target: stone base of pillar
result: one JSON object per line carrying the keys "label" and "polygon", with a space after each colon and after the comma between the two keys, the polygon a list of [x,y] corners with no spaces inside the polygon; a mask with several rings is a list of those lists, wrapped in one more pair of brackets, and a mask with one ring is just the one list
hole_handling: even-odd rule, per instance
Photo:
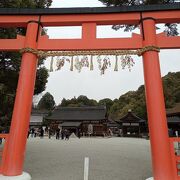
{"label": "stone base of pillar", "polygon": [[24,172],[23,171],[22,175],[18,176],[6,176],[0,175],[0,180],[31,180],[31,177],[28,173]]}
{"label": "stone base of pillar", "polygon": [[154,178],[152,177],[149,178],[145,180],[154,180]]}

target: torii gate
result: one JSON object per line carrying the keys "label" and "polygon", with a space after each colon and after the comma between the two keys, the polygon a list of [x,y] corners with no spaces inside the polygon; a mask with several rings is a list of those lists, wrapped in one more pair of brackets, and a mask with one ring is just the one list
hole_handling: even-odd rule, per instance
{"label": "torii gate", "polygon": [[[81,50],[103,50],[122,49],[127,50],[131,49],[135,50],[147,46],[157,46],[163,49],[176,48],[180,48],[180,37],[167,37],[164,33],[156,34],[156,23],[180,23],[180,3],[174,3],[176,4],[125,7],[93,8],[73,8],[51,9],[0,9],[0,27],[27,27],[26,37],[17,35],[17,39],[0,39],[0,51],[18,51],[23,48],[29,47],[37,50],[50,51]],[[144,75],[145,83],[149,130],[150,134],[151,147],[153,170],[154,180],[175,180],[180,179],[177,172],[176,165],[177,158],[175,157],[171,147],[173,141],[177,141],[177,139],[170,140],[168,136],[168,132],[163,92],[159,61],[159,56],[158,52],[151,50],[143,54]],[[22,61],[17,90],[10,132],[6,139],[2,162],[0,171],[2,179],[8,175],[11,180],[15,175],[17,179],[22,174],[27,135],[28,131],[34,87],[36,76],[36,72],[38,59],[36,55],[29,52],[25,52],[22,57]],[[141,24],[141,35],[133,34],[131,38],[118,38],[96,39],[96,25],[111,25],[113,24]],[[82,26],[82,39],[48,39],[47,35],[40,36],[41,26]]]}

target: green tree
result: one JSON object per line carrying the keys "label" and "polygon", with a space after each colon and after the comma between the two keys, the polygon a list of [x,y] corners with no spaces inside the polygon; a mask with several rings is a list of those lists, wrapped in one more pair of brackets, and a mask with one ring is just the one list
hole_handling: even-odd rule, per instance
{"label": "green tree", "polygon": [[[4,121],[9,122],[8,125],[10,122],[11,116],[14,103],[14,99],[16,91],[21,61],[21,54],[17,52],[0,52],[0,84],[1,82],[0,89],[0,107],[1,105],[0,114],[0,126],[5,123],[4,122]],[[52,0],[37,0],[39,1],[31,0],[1,0],[0,3],[0,8],[48,8],[51,4]],[[45,90],[45,86],[47,82],[48,74],[48,73],[47,69],[43,67],[43,64],[44,60],[40,58],[38,65],[37,76],[34,94],[38,94]],[[0,38],[3,39],[9,39],[16,38],[17,34],[24,35],[25,35],[27,29],[19,27],[17,28],[0,28]]]}
{"label": "green tree", "polygon": [[97,101],[96,101],[92,99],[88,99],[88,97],[81,95],[77,98],[78,105],[79,104],[81,104],[83,106],[96,106],[97,105]]}
{"label": "green tree", "polygon": [[163,79],[163,84],[165,99],[166,107],[169,108],[173,107],[176,104],[174,103],[179,103],[180,101],[180,72],[175,73],[171,73],[171,72],[167,74]]}
{"label": "green tree", "polygon": [[64,97],[61,102],[58,106],[67,107],[68,105],[68,99],[67,101]]}
{"label": "green tree", "polygon": [[[159,4],[165,4],[174,3],[177,1],[175,0],[98,0],[100,1],[107,6],[125,6],[142,5]],[[178,35],[178,33],[177,24],[170,24],[168,23],[164,25],[166,27],[164,31],[170,36],[174,36]],[[117,30],[121,28],[125,28],[125,31],[130,31],[134,30],[137,26],[138,25],[115,25],[114,24],[113,29]]]}
{"label": "green tree", "polygon": [[52,110],[54,108],[55,104],[54,97],[48,92],[44,95],[43,95],[39,102],[37,106],[38,109],[45,110]]}
{"label": "green tree", "polygon": [[38,69],[36,78],[36,82],[35,87],[34,94],[38,94],[44,91],[46,87],[47,79],[49,76],[47,69],[44,67],[42,67]]}
{"label": "green tree", "polygon": [[75,107],[90,106],[96,106],[98,105],[97,101],[93,99],[89,99],[87,96],[81,95],[77,98],[75,97],[69,100],[66,100],[64,97],[60,105],[58,106],[67,107]]}
{"label": "green tree", "polygon": [[110,109],[113,104],[113,101],[111,99],[107,98],[101,100],[97,103],[100,105],[105,105],[106,106],[107,114],[108,116],[109,114]]}

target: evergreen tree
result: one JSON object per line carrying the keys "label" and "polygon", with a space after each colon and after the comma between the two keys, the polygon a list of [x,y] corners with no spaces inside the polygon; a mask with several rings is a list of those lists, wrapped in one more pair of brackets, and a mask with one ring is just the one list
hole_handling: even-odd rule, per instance
{"label": "evergreen tree", "polygon": [[[107,6],[125,6],[142,5],[159,4],[167,4],[174,3],[177,1],[175,0],[98,0],[100,1]],[[166,32],[166,34],[170,36],[174,36],[178,35],[177,23],[176,25],[175,23],[171,24],[167,23],[166,25],[165,23],[165,28],[164,32]],[[113,29],[118,30],[121,28],[126,28],[123,30],[127,31],[131,31],[134,30],[137,26],[138,25],[113,25]]]}
{"label": "evergreen tree", "polygon": [[[20,67],[21,61],[21,54],[17,52],[2,52],[4,51],[0,52],[0,108],[1,106],[0,113],[0,126],[6,126],[11,123],[10,122],[15,96],[19,74]],[[48,8],[51,4],[52,0],[1,0],[0,3],[0,8]],[[44,59],[40,59],[39,62],[38,66],[36,84],[34,94],[38,94],[45,90],[45,84],[46,86],[48,76],[48,72],[46,68],[42,67]],[[26,31],[26,29],[21,27],[15,28],[2,28],[1,26],[0,31],[0,38],[3,39],[11,39],[16,38],[17,34],[24,35],[25,35]]]}
{"label": "evergreen tree", "polygon": [[54,108],[55,104],[54,97],[48,92],[44,95],[43,95],[39,102],[37,106],[39,108],[37,109],[46,110],[52,110]]}
{"label": "evergreen tree", "polygon": [[67,107],[75,107],[90,106],[96,106],[98,105],[97,101],[93,99],[89,99],[87,96],[81,95],[77,98],[75,97],[69,100],[66,100],[64,97],[60,105],[58,106]]}
{"label": "evergreen tree", "polygon": [[101,100],[97,103],[100,105],[102,105],[106,106],[107,114],[108,116],[109,114],[110,109],[113,104],[113,101],[111,99],[107,98]]}

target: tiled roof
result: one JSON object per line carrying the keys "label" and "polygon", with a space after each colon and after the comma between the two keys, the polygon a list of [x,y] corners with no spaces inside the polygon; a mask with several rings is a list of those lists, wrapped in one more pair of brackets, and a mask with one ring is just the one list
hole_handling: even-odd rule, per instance
{"label": "tiled roof", "polygon": [[64,120],[74,121],[85,120],[102,120],[106,119],[106,108],[103,106],[93,106],[91,107],[60,107],[57,109],[56,109],[53,111],[51,116],[46,117],[46,119],[57,120],[63,121]]}
{"label": "tiled roof", "polygon": [[30,123],[35,123],[40,122],[41,124],[43,120],[43,116],[38,115],[40,116],[36,115],[31,115],[30,119]]}
{"label": "tiled roof", "polygon": [[142,119],[131,112],[128,112],[126,115],[117,121],[115,122],[144,122],[146,121]]}
{"label": "tiled roof", "polygon": [[36,109],[32,109],[31,111],[31,115],[40,115],[44,116],[48,115],[49,111],[50,110],[42,110]]}

